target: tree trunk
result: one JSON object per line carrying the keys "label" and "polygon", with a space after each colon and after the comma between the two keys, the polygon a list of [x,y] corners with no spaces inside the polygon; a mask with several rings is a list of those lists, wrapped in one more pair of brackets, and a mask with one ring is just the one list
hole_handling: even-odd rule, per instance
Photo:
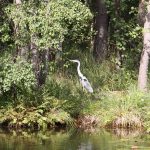
{"label": "tree trunk", "polygon": [[[15,84],[12,84],[11,90],[12,90],[13,95],[12,95],[13,97],[14,103],[17,97],[17,89]],[[16,36],[19,31],[19,27],[18,24],[14,24],[14,33]],[[14,56],[14,62],[15,64],[16,60],[18,54],[19,48],[17,44],[16,46],[16,50]],[[21,4],[21,0],[14,0],[14,2],[13,0],[14,4],[18,5],[15,7],[19,7],[17,6]]]}
{"label": "tree trunk", "polygon": [[34,71],[37,82],[37,86],[39,86],[40,85],[39,80],[39,73],[40,75],[39,67],[40,63],[39,56],[39,52],[37,46],[33,43],[36,43],[34,41],[36,37],[35,38],[33,34],[31,37],[31,62],[33,66],[33,71]]}
{"label": "tree trunk", "polygon": [[48,74],[49,70],[49,59],[50,51],[48,47],[45,51],[45,81]]}
{"label": "tree trunk", "polygon": [[[122,53],[121,50],[120,50],[116,48],[116,69],[119,70],[121,69],[122,61],[122,55],[121,57]],[[122,19],[120,17],[120,0],[115,0],[114,4],[115,12],[115,17],[119,19],[118,20]]]}
{"label": "tree trunk", "polygon": [[149,1],[146,7],[147,7],[147,14],[145,16],[145,20],[143,32],[143,51],[141,57],[140,65],[139,70],[138,83],[138,87],[141,91],[145,91],[149,90],[147,89],[148,71],[149,58],[150,50],[150,0]]}
{"label": "tree trunk", "polygon": [[138,86],[141,91],[147,91],[147,75],[148,71],[149,57],[148,53],[145,49],[144,51],[145,48],[143,48],[143,52],[141,58],[139,70],[138,82]]}
{"label": "tree trunk", "polygon": [[[16,37],[18,33],[19,32],[19,28],[18,24],[15,24],[14,22],[14,33]],[[16,62],[16,59],[18,55],[19,50],[19,46],[17,45],[16,45],[16,50],[14,56],[14,62]],[[21,4],[21,0],[15,0],[13,1],[16,6],[17,7],[19,7],[17,6]]]}
{"label": "tree trunk", "polygon": [[44,50],[39,50],[37,46],[33,43],[35,43],[34,41],[36,37],[32,36],[31,41],[31,62],[33,66],[33,70],[35,74],[37,82],[37,87],[41,87],[44,83],[45,85],[46,78],[48,74],[49,68],[49,60],[50,62],[52,58],[51,57],[52,55],[50,53],[50,49],[48,48]]}
{"label": "tree trunk", "polygon": [[94,19],[94,28],[96,32],[97,32],[95,37],[94,40],[94,47],[93,54],[96,60],[102,62],[100,61],[104,60],[107,54],[107,45],[108,29],[108,17],[106,8],[105,4],[103,0],[94,0],[92,3],[93,11],[97,12],[96,13],[96,15]]}
{"label": "tree trunk", "polygon": [[[18,56],[26,60],[28,59],[28,53],[29,55],[28,51],[29,53],[29,47],[30,49],[29,43],[25,43],[23,44],[25,45],[21,46],[16,45],[16,52],[15,57],[19,57]],[[15,26],[14,29],[15,35],[17,35],[19,31],[19,27],[20,28],[18,24],[13,25]],[[20,7],[18,6],[21,5],[22,1],[21,3],[21,0],[14,0],[14,2],[16,5],[16,7]]]}

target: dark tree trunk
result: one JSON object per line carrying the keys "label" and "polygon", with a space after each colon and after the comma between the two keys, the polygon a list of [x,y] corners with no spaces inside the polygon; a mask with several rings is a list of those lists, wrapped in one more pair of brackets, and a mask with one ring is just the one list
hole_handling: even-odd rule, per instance
{"label": "dark tree trunk", "polygon": [[55,57],[56,53],[55,55],[55,49],[51,48],[48,48],[48,53],[47,51],[48,59],[49,63],[50,61],[54,61],[56,56]]}
{"label": "dark tree trunk", "polygon": [[[15,83],[14,85],[13,83],[11,89],[13,94],[12,94],[14,102],[16,101],[17,95],[17,91]],[[18,24],[14,24],[14,34],[17,35],[19,31],[19,27]],[[16,58],[18,53],[19,48],[17,44],[16,49],[14,56],[14,64],[16,62]],[[16,7],[19,7],[17,6],[21,4],[21,0],[14,0],[14,5],[15,3]]]}
{"label": "dark tree trunk", "polygon": [[[19,27],[18,24],[14,24],[14,34],[16,37],[19,31]],[[16,62],[16,59],[18,55],[19,50],[19,46],[17,44],[16,46],[16,50],[14,54],[14,62]],[[21,3],[21,0],[14,0],[14,4],[16,5],[17,8]]]}
{"label": "dark tree trunk", "polygon": [[26,44],[25,46],[21,47],[18,51],[18,56],[19,56],[24,59],[27,60],[28,60],[30,48],[30,46]]}
{"label": "dark tree trunk", "polygon": [[[24,46],[20,46],[16,45],[16,49],[15,58],[15,60],[17,56],[18,58],[18,56],[22,58],[27,60],[28,58],[29,52],[29,48],[30,48],[29,44],[25,43],[24,42]],[[19,36],[17,35],[21,33],[19,33],[20,28],[18,24],[15,24],[14,27],[14,32],[15,36]],[[21,3],[22,3],[21,0],[14,0],[14,2],[16,5],[16,7],[20,7]]]}
{"label": "dark tree trunk", "polygon": [[45,84],[46,79],[48,72],[48,61],[47,54],[47,50],[43,50],[39,52],[39,64],[40,62],[39,66],[38,81],[38,85],[40,86],[44,84]]}
{"label": "dark tree trunk", "polygon": [[39,50],[37,46],[33,43],[35,43],[34,41],[36,37],[32,36],[31,41],[31,62],[33,66],[33,70],[35,74],[37,82],[37,87],[39,87],[43,85],[44,83],[45,85],[46,78],[48,74],[49,68],[49,62],[53,60],[54,60],[53,50],[49,48],[48,48],[44,50]]}
{"label": "dark tree trunk", "polygon": [[93,11],[95,11],[96,12],[94,20],[94,28],[96,32],[96,35],[94,39],[94,47],[93,54],[96,60],[101,62],[101,61],[105,59],[107,54],[107,46],[108,30],[108,17],[107,10],[105,4],[103,0],[93,0],[92,3]]}
{"label": "dark tree trunk", "polygon": [[[122,56],[122,51],[120,51],[120,50],[116,48],[116,69],[119,70],[121,69],[122,61],[122,57],[121,54]],[[120,15],[120,0],[115,0],[114,4],[115,12],[115,17],[118,18],[119,21],[119,17],[121,20]]]}
{"label": "dark tree trunk", "polygon": [[45,51],[45,81],[48,74],[49,68],[49,61],[50,49],[48,47]]}
{"label": "dark tree trunk", "polygon": [[39,70],[40,66],[39,51],[37,46],[33,43],[36,43],[34,41],[36,37],[32,36],[31,39],[31,62],[33,66],[33,70],[35,74],[35,76],[37,80],[37,84],[38,88],[40,85],[39,81],[40,69]]}

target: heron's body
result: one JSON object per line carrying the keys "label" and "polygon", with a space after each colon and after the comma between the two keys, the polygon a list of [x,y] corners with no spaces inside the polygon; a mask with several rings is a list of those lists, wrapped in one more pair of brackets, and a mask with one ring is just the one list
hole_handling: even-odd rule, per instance
{"label": "heron's body", "polygon": [[80,68],[80,61],[78,60],[70,60],[70,61],[78,63],[77,70],[79,77],[81,85],[82,83],[83,88],[85,88],[88,92],[93,93],[93,87],[92,89],[91,85],[86,77],[81,73]]}

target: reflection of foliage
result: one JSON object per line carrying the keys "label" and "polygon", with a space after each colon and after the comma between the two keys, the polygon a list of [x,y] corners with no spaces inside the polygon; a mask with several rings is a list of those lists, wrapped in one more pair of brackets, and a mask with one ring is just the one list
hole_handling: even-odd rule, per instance
{"label": "reflection of foliage", "polygon": [[131,138],[129,139],[135,138],[141,135],[143,131],[143,130],[138,129],[137,131],[137,129],[133,130],[134,129],[128,129],[118,128],[111,131],[112,130],[110,130],[112,133],[119,137],[128,139]]}
{"label": "reflection of foliage", "polygon": [[[37,131],[39,132],[33,131],[18,131],[10,130],[9,132],[5,132],[1,131],[0,136],[0,141],[1,149],[5,149],[8,148],[8,144],[5,143],[9,143],[9,148],[11,149],[15,149],[24,150],[32,148],[34,150],[35,147],[36,150],[47,149],[47,148],[52,150],[54,149],[56,150],[58,145],[66,141],[69,141],[69,137],[71,136],[71,133],[63,130],[55,131]],[[3,144],[1,143],[3,140]],[[34,147],[32,146],[34,145]]]}
{"label": "reflection of foliage", "polygon": [[79,130],[68,130],[70,131],[62,130],[56,131],[52,130],[54,131],[41,131],[35,132],[31,131],[11,131],[8,133],[1,131],[0,134],[0,141],[1,149],[8,149],[8,145],[10,150],[11,149],[15,149],[24,150],[28,149],[37,150],[47,149],[54,150],[59,150],[66,149],[64,150],[72,149],[70,150],[84,149],[88,149],[92,147],[92,149],[109,149],[113,150],[120,149],[131,149],[131,146],[136,144],[137,146],[138,144],[140,149],[148,149],[149,145],[149,135],[143,135],[141,132],[141,136],[139,135],[136,136],[129,139],[124,139],[114,135],[109,132],[107,132],[104,130],[99,130],[95,132],[91,133],[86,133]]}

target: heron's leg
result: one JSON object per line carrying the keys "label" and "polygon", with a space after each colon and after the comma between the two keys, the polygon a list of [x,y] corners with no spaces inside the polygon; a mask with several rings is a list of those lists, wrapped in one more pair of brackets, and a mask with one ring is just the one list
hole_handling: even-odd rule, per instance
{"label": "heron's leg", "polygon": [[82,86],[83,90],[84,93],[85,91],[86,95],[88,93],[84,86]]}

